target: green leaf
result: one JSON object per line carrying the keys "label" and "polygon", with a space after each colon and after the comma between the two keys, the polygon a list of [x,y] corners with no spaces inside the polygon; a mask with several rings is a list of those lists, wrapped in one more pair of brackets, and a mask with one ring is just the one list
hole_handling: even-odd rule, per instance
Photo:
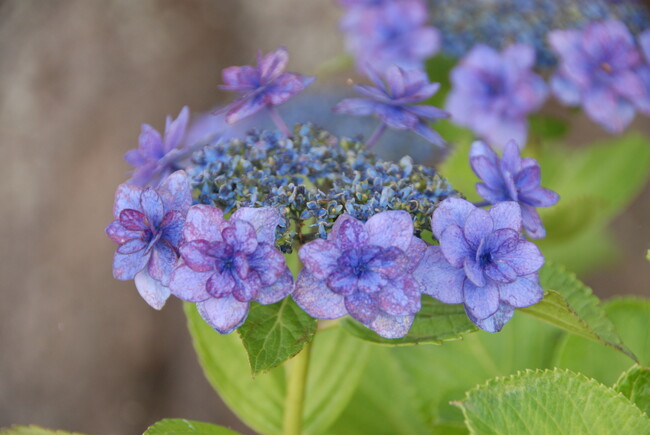
{"label": "green leaf", "polygon": [[536,136],[543,140],[555,140],[565,136],[568,130],[568,123],[562,119],[557,117],[545,114],[541,114],[533,114],[529,116],[530,132],[530,136]]}
{"label": "green leaf", "polygon": [[54,430],[33,425],[14,425],[10,427],[4,427],[0,428],[0,435],[78,435],[82,433],[76,433],[59,430]]}
{"label": "green leaf", "polygon": [[468,392],[466,399],[458,403],[463,412],[471,434],[648,434],[650,430],[650,421],[646,415],[629,400],[612,389],[582,375],[563,370],[529,371],[505,378],[494,379]]}
{"label": "green leaf", "polygon": [[[251,378],[247,355],[240,338],[236,334],[220,335],[204,322],[192,304],[185,302],[184,307],[194,346],[207,379],[228,406],[240,419],[257,432],[267,434],[281,434],[286,390],[285,366],[280,366]],[[346,407],[363,373],[368,355],[369,345],[351,336],[340,328],[331,328],[318,333],[314,339],[312,347],[303,419],[304,433],[322,433],[339,415]]]}
{"label": "green leaf", "polygon": [[[631,363],[628,357],[611,349],[576,336],[567,336],[560,344],[555,359],[556,364],[582,373],[610,386],[619,378],[620,374],[628,369]],[[604,303],[603,308],[624,342],[636,355],[641,365],[646,367],[650,366],[650,300],[636,297],[626,297],[613,299]]]}
{"label": "green leaf", "polygon": [[266,371],[278,365],[297,354],[305,344],[312,340],[317,328],[316,320],[307,314],[290,298],[286,298],[276,304],[266,305],[252,303],[245,323],[238,330],[249,357],[250,366],[254,375],[262,371]]}
{"label": "green leaf", "polygon": [[650,416],[650,368],[634,365],[631,369],[621,375],[621,376],[614,387],[614,389],[620,392],[637,405],[646,415]]}
{"label": "green leaf", "polygon": [[209,423],[184,419],[176,419],[168,418],[157,422],[150,426],[144,433],[144,435],[179,435],[183,434],[194,435],[236,435],[241,434],[228,428]]}
{"label": "green leaf", "polygon": [[540,271],[540,283],[546,291],[545,297],[539,304],[519,310],[528,315],[538,318],[571,333],[599,342],[607,346],[624,353],[634,360],[637,360],[633,353],[624,345],[613,324],[600,304],[600,300],[593,294],[591,289],[578,280],[574,274],[568,272],[562,267],[548,262]]}
{"label": "green leaf", "polygon": [[440,344],[444,341],[460,339],[465,335],[479,329],[469,320],[462,305],[447,305],[427,296],[422,296],[422,309],[416,316],[415,320],[409,332],[405,337],[397,339],[385,339],[351,318],[347,318],[342,321],[343,326],[352,334],[364,340],[377,343],[393,345],[413,345],[430,343]]}

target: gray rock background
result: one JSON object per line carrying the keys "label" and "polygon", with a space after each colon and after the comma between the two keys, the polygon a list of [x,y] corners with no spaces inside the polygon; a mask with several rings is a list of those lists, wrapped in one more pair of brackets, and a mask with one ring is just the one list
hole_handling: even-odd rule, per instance
{"label": "gray rock background", "polygon": [[[343,43],[336,29],[339,12],[334,1],[274,0],[169,1],[161,0],[0,0],[0,280],[0,426],[28,423],[86,433],[141,433],[148,425],[166,416],[210,421],[247,431],[225,407],[204,379],[193,352],[180,304],[172,299],[161,313],[150,309],[139,297],[132,283],[113,280],[111,273],[112,243],[104,236],[103,229],[110,220],[113,194],[129,169],[120,156],[136,145],[141,122],[163,128],[165,114],[176,114],[185,103],[194,111],[206,111],[227,96],[217,90],[222,67],[252,63],[256,49],[269,50],[285,44],[291,53],[290,70],[311,73],[321,62],[340,53]],[[587,280],[601,296],[617,293],[649,294],[648,264],[642,259],[649,246],[650,193],[647,188],[631,208],[615,222],[613,230],[623,245],[628,260],[591,276]],[[584,132],[596,130],[585,121]]]}

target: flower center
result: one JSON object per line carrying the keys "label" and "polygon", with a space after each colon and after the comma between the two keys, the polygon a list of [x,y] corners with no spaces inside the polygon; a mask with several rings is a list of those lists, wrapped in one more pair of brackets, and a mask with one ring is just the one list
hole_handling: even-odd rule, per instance
{"label": "flower center", "polygon": [[478,261],[479,259],[479,264],[482,268],[492,262],[491,252],[487,252],[480,255]]}
{"label": "flower center", "polygon": [[602,62],[600,65],[600,67],[605,73],[610,74],[611,74],[613,70],[612,66],[608,63],[606,62]]}

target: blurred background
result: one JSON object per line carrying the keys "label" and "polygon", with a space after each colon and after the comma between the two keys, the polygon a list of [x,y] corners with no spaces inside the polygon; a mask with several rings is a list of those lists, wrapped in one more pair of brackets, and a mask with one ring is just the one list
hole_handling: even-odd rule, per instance
{"label": "blurred background", "polygon": [[[180,303],[172,298],[161,312],[154,311],[141,300],[132,282],[118,282],[111,277],[111,261],[115,246],[104,236],[104,227],[110,222],[114,190],[127,177],[128,165],[121,159],[124,152],[136,146],[141,123],[146,122],[161,130],[167,113],[176,116],[183,105],[189,105],[193,113],[204,112],[230,97],[217,89],[222,67],[253,63],[257,48],[268,51],[285,44],[291,55],[289,70],[308,74],[343,51],[343,39],[337,28],[341,12],[335,1],[259,0],[184,1],[158,0],[0,0],[0,218],[0,297],[0,426],[30,423],[84,433],[141,433],[148,425],[164,417],[180,417],[213,422],[248,431],[225,407],[204,379],[192,349]],[[584,278],[597,295],[634,294],[650,296],[650,268],[644,253],[650,246],[650,189],[648,185],[631,206],[611,227],[624,252],[624,259]],[[569,142],[578,144],[607,135],[587,120],[576,118]],[[646,119],[638,118],[633,128],[649,131]],[[344,85],[345,76],[329,80]]]}

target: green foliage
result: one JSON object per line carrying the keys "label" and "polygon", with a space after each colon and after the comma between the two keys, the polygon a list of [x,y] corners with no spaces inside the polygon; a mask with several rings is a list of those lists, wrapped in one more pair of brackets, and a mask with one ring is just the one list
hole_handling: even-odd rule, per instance
{"label": "green foliage", "polygon": [[416,316],[415,320],[409,332],[405,337],[397,339],[385,339],[351,318],[347,318],[342,321],[342,325],[352,334],[364,340],[377,343],[392,345],[413,345],[430,343],[440,344],[444,341],[460,339],[466,334],[476,331],[477,327],[469,320],[462,305],[447,305],[427,296],[422,296],[422,309]]}
{"label": "green foliage", "polygon": [[566,331],[601,343],[626,354],[635,361],[635,355],[626,348],[615,329],[613,324],[608,318],[597,297],[593,295],[592,290],[579,281],[574,274],[568,272],[562,267],[548,262],[540,271],[540,282],[546,293],[544,300],[538,304],[521,310],[521,311],[558,327]]}
{"label": "green foliage", "polygon": [[[286,393],[286,379],[284,365],[251,378],[246,352],[237,334],[220,335],[201,319],[193,304],[185,303],[184,307],[194,346],[207,379],[232,411],[251,428],[260,433],[277,434],[282,433],[282,423]],[[364,370],[370,344],[359,341],[338,328],[322,330],[313,341],[306,391],[306,401],[303,413],[303,428],[305,433],[322,433],[339,415],[346,407]]]}
{"label": "green foliage", "polygon": [[297,354],[305,344],[311,341],[316,331],[317,324],[315,320],[307,314],[290,298],[286,298],[279,302],[271,305],[263,305],[252,302],[246,322],[238,330],[249,357],[250,366],[253,374],[268,370],[278,365]]}
{"label": "green foliage", "polygon": [[[605,384],[610,385],[616,381],[621,373],[627,370],[632,362],[628,357],[609,348],[604,347],[577,336],[567,336],[560,345],[557,352],[556,362],[558,366],[569,368],[594,378]],[[608,317],[613,323],[617,331],[624,342],[636,355],[641,365],[650,367],[650,300],[634,297],[617,298],[606,302],[603,307]]]}
{"label": "green foliage", "polygon": [[0,435],[77,435],[82,433],[75,433],[59,430],[54,430],[33,425],[14,425],[10,427],[4,427],[0,428]]}
{"label": "green foliage", "polygon": [[629,370],[621,375],[621,376],[614,387],[618,392],[620,392],[637,405],[648,416],[650,416],[650,368],[643,367],[636,365]]}
{"label": "green foliage", "polygon": [[183,434],[192,435],[234,435],[241,434],[224,427],[209,423],[202,422],[183,419],[176,419],[168,418],[157,422],[150,426],[144,433],[144,435],[179,435]]}
{"label": "green foliage", "polygon": [[546,114],[535,113],[529,116],[529,125],[530,137],[543,140],[556,140],[565,136],[568,131],[569,127],[567,122],[560,118]]}
{"label": "green foliage", "polygon": [[650,430],[650,420],[629,400],[615,391],[595,381],[569,371],[556,369],[543,371],[527,371],[510,377],[494,379],[468,392],[466,399],[458,403],[463,412],[469,429],[472,434],[648,434]]}

